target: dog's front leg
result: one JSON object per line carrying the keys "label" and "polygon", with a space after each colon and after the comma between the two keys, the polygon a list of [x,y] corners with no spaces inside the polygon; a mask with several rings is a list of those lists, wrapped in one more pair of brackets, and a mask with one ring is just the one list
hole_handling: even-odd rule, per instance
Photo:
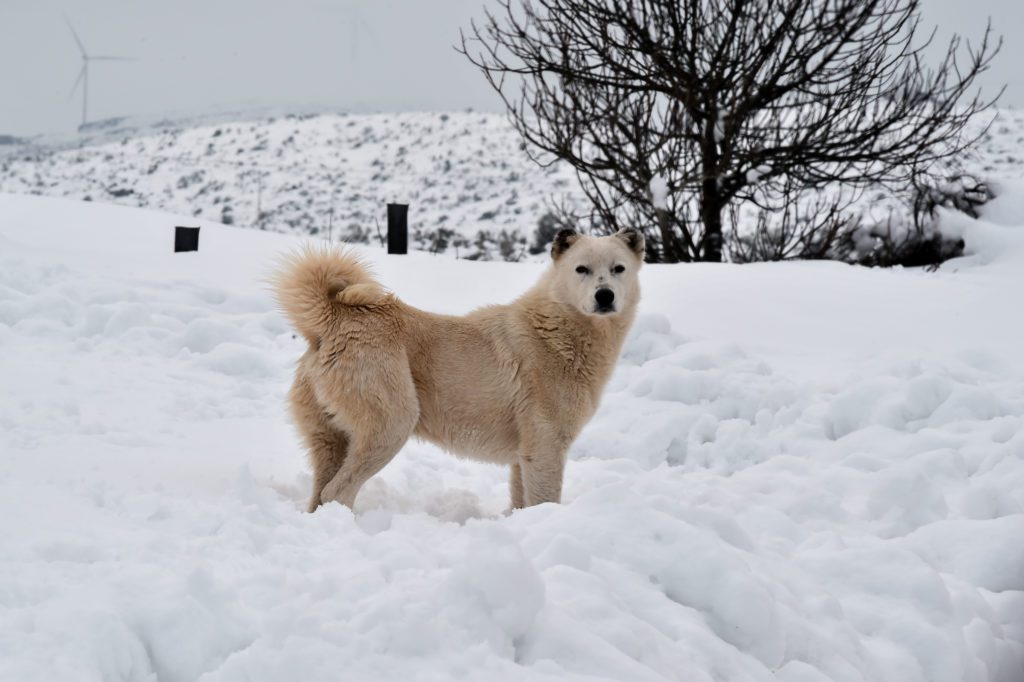
{"label": "dog's front leg", "polygon": [[566,458],[571,439],[555,432],[551,429],[543,428],[526,435],[521,441],[518,462],[522,480],[524,506],[531,506],[547,502],[560,502]]}
{"label": "dog's front leg", "polygon": [[524,488],[522,474],[522,469],[519,463],[518,462],[511,464],[509,482],[511,503],[510,510],[523,508],[524,504]]}

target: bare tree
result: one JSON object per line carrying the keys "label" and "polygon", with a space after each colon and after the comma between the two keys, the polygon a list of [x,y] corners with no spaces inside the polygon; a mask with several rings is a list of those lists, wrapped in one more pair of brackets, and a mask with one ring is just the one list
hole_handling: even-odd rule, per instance
{"label": "bare tree", "polygon": [[843,212],[849,201],[842,193],[822,194],[805,197],[801,193],[784,191],[789,200],[777,211],[755,210],[747,217],[752,229],[740,230],[742,207],[736,204],[730,205],[727,213],[731,227],[730,239],[725,244],[731,261],[739,263],[793,259],[813,260],[830,259],[846,260],[852,248],[852,241],[860,224],[858,219]]}
{"label": "bare tree", "polygon": [[[968,147],[983,131],[968,134],[968,121],[994,103],[968,91],[999,49],[988,28],[976,47],[955,36],[934,68],[925,66],[923,53],[935,34],[919,38],[919,0],[500,0],[500,9],[462,35],[460,50],[480,69],[500,96],[534,160],[545,165],[561,159],[573,166],[592,205],[597,226],[612,231],[625,225],[648,226],[649,259],[667,261],[722,260],[723,217],[734,203],[752,203],[768,215],[810,205],[801,196],[837,182],[848,188],[906,183]],[[829,200],[821,210],[843,221]]]}

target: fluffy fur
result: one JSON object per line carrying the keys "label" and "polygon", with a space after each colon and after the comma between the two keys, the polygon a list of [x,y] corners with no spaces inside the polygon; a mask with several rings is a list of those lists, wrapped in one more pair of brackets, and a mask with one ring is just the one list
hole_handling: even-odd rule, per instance
{"label": "fluffy fur", "polygon": [[510,304],[485,307],[462,317],[433,314],[409,306],[385,290],[353,254],[331,248],[310,247],[286,259],[274,281],[279,304],[310,345],[299,362],[290,395],[291,412],[306,444],[315,474],[309,511],[333,499],[351,507],[361,486],[393,458],[411,435],[420,437],[459,455],[510,465],[511,506],[515,508],[560,500],[567,449],[596,409],[634,316],[640,293],[637,276],[644,251],[643,238],[631,229],[608,237],[591,237],[564,230],[554,240],[551,266],[531,289]]}

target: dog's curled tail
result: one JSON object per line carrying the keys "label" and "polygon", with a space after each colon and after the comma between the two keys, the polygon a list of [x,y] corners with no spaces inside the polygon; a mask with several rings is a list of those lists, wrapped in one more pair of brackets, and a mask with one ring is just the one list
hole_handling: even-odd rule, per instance
{"label": "dog's curled tail", "polygon": [[271,281],[277,300],[282,310],[308,341],[315,345],[325,335],[339,315],[343,314],[346,307],[371,305],[384,302],[390,296],[371,275],[366,265],[353,252],[333,247],[308,245],[285,256]]}

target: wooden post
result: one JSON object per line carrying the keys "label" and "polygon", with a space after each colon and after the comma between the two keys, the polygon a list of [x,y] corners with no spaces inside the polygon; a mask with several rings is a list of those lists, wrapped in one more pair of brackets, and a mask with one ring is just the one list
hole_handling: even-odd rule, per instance
{"label": "wooden post", "polygon": [[176,226],[175,233],[174,252],[181,252],[198,251],[199,239],[199,227],[192,227]]}
{"label": "wooden post", "polygon": [[408,204],[392,204],[387,204],[388,219],[387,242],[389,254],[406,254],[408,245]]}

